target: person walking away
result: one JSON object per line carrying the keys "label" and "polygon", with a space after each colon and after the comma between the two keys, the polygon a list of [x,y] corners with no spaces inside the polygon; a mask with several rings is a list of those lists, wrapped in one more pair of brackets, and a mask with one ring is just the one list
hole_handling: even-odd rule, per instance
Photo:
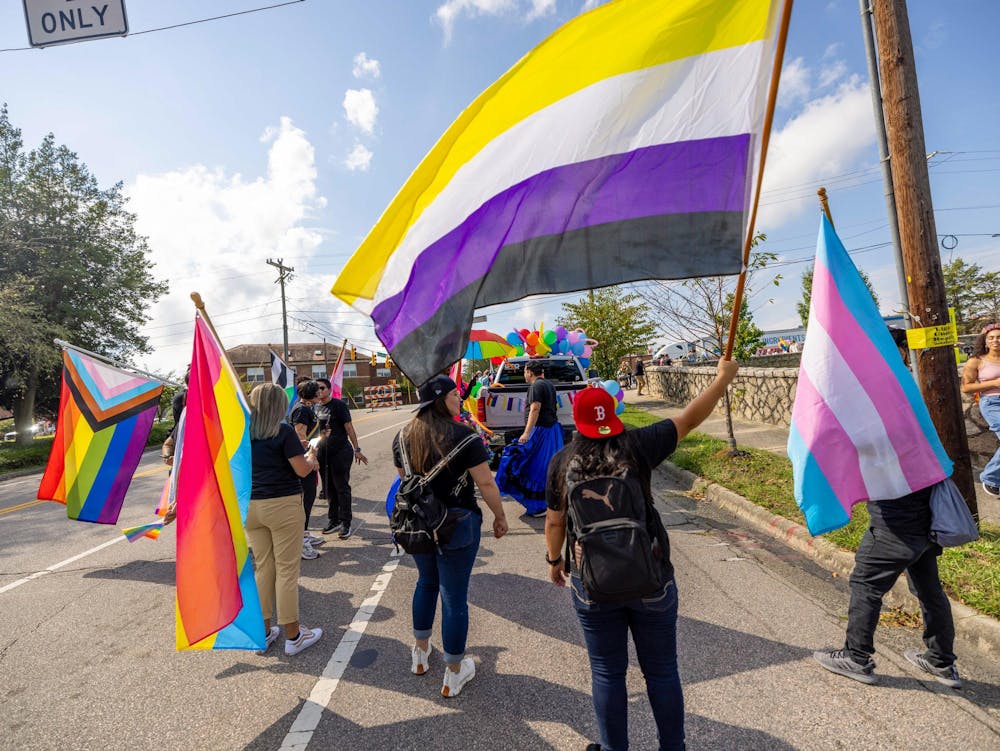
{"label": "person walking away", "polygon": [[300,479],[316,469],[315,463],[306,459],[304,450],[294,430],[284,420],[288,407],[288,399],[283,387],[266,382],[255,387],[249,395],[252,474],[250,503],[245,525],[246,534],[254,557],[256,582],[267,633],[265,652],[279,636],[279,627],[272,625],[274,614],[285,634],[285,654],[294,655],[315,644],[323,635],[322,628],[306,628],[299,623],[299,579],[301,564],[301,533],[305,522]]}
{"label": "person walking away", "polygon": [[[312,404],[316,400],[319,390],[318,384],[314,381],[306,379],[298,383],[297,390],[299,398],[288,419],[306,452],[306,456],[315,460],[315,450],[310,444],[318,429],[318,422],[313,411]],[[320,554],[312,547],[324,542],[323,538],[314,536],[309,533],[309,523],[313,506],[316,498],[319,472],[316,469],[301,479],[305,519],[301,558],[305,560],[312,560],[318,558]]]}
{"label": "person walking away", "polygon": [[[546,487],[545,557],[551,581],[560,588],[570,584],[571,599],[581,626],[591,667],[593,701],[601,742],[588,745],[588,751],[621,751],[628,748],[626,671],[628,666],[628,633],[632,636],[658,731],[660,749],[684,749],[684,713],[682,689],[677,666],[676,632],[678,595],[669,554],[669,540],[661,524],[652,523],[659,532],[651,538],[663,541],[649,552],[661,564],[663,587],[646,596],[619,602],[597,602],[582,582],[581,569],[584,553],[576,530],[568,522],[567,508],[573,486],[597,478],[616,478],[638,487],[649,516],[656,513],[650,485],[652,471],[674,451],[678,442],[708,417],[739,370],[735,362],[721,359],[714,381],[676,417],[627,432],[615,412],[615,401],[602,387],[588,388],[578,393],[572,412],[578,432],[573,441],[555,456],[549,468]],[[602,497],[592,490],[584,490],[582,496],[607,505],[612,482]],[[564,544],[569,535],[569,560],[564,560]]]}
{"label": "person walking away", "polygon": [[545,516],[545,488],[546,474],[550,460],[563,446],[562,427],[557,420],[557,395],[554,387],[543,375],[544,370],[541,361],[529,361],[525,367],[525,381],[529,384],[526,397],[527,413],[525,428],[517,442],[521,448],[505,451],[497,470],[497,483],[502,494],[512,497],[525,507],[525,515],[531,517]]}
{"label": "person walking away", "polygon": [[[984,328],[975,343],[970,357],[963,369],[961,391],[978,397],[979,410],[993,432],[1000,438],[1000,323],[991,323]],[[992,496],[1000,496],[1000,448],[998,448],[981,473],[980,480],[985,491]]]}
{"label": "person walking away", "polygon": [[316,381],[321,387],[319,394],[320,404],[316,409],[323,437],[320,444],[323,454],[320,464],[326,463],[322,481],[327,490],[328,510],[328,521],[322,532],[326,534],[338,533],[339,540],[347,539],[353,533],[352,494],[350,483],[350,474],[353,463],[368,464],[367,459],[361,449],[348,407],[342,400],[330,398],[330,382],[323,377]]}
{"label": "person walking away", "polygon": [[[910,590],[920,602],[924,626],[923,635],[926,651],[922,653],[910,650],[903,652],[906,659],[944,685],[960,689],[961,683],[955,664],[953,615],[939,577],[937,559],[943,550],[931,537],[930,496],[933,488],[928,487],[894,499],[870,500],[866,503],[871,521],[856,551],[855,566],[849,578],[850,596],[845,642],[842,649],[814,651],[814,659],[827,670],[866,684],[876,684],[874,637],[884,597],[905,569]],[[889,328],[904,363],[908,358],[905,330]]]}
{"label": "person walking away", "polygon": [[642,361],[641,357],[636,359],[635,369],[634,369],[633,374],[635,378],[637,386],[637,396],[641,396],[643,393],[643,389],[646,384],[643,359]]}
{"label": "person walking away", "polygon": [[[472,486],[476,485],[493,516],[493,534],[498,540],[507,533],[508,527],[499,492],[488,465],[489,455],[481,440],[472,440],[430,482],[432,493],[449,507],[448,524],[453,529],[448,540],[435,553],[413,554],[419,577],[412,598],[412,614],[414,645],[411,651],[411,672],[420,676],[427,672],[432,649],[430,642],[439,596],[441,601],[443,658],[446,665],[441,692],[444,698],[454,698],[475,675],[475,662],[465,654],[469,620],[468,592],[472,569],[479,549],[483,517]],[[456,385],[448,376],[437,375],[418,390],[420,402],[412,419],[393,440],[394,463],[400,476],[404,476],[401,450],[405,449],[409,464],[414,474],[426,474],[473,432],[455,419],[461,408],[460,394]]]}

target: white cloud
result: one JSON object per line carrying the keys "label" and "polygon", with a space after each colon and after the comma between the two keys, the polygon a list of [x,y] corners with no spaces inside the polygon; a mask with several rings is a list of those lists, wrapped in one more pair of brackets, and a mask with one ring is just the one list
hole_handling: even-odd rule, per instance
{"label": "white cloud", "polygon": [[359,79],[367,76],[376,79],[381,78],[381,69],[379,60],[369,58],[363,50],[354,57],[352,73],[354,77]]}
{"label": "white cloud", "polygon": [[356,142],[353,148],[346,158],[343,163],[350,171],[368,171],[374,153],[360,143]]}
{"label": "white cloud", "polygon": [[368,134],[372,135],[379,110],[372,91],[364,87],[364,89],[350,89],[345,92],[343,103],[346,119],[356,127]]}
{"label": "white cloud", "polygon": [[807,100],[811,91],[811,70],[805,63],[803,57],[798,57],[784,64],[780,77],[778,97],[778,105],[782,107],[790,107],[799,102],[803,102]]}
{"label": "white cloud", "polygon": [[586,0],[581,8],[581,13],[586,12],[593,9],[599,5],[603,4],[604,0]]}
{"label": "white cloud", "polygon": [[475,17],[485,15],[495,16],[512,15],[517,16],[528,22],[556,11],[556,0],[447,0],[436,9],[434,16],[443,29],[446,41],[450,41],[456,21],[462,16]]}
{"label": "white cloud", "polygon": [[842,60],[837,60],[829,65],[821,69],[819,73],[819,87],[826,88],[838,82],[846,75],[847,71],[846,63]]}
{"label": "white cloud", "polygon": [[777,132],[772,133],[764,178],[758,227],[764,232],[771,232],[815,203],[815,190],[823,178],[849,171],[863,158],[874,142],[874,124],[868,82],[854,75],[830,94],[811,100]]}
{"label": "white cloud", "polygon": [[[160,174],[140,174],[127,189],[131,209],[137,216],[137,230],[149,238],[154,276],[170,281],[170,292],[153,307],[147,332],[156,351],[145,365],[164,371],[181,370],[189,355],[194,308],[188,293],[199,290],[226,346],[250,342],[280,342],[280,303],[276,302],[275,269],[265,264],[268,257],[283,258],[301,271],[323,240],[320,232],[306,224],[312,214],[325,206],[325,199],[317,194],[314,148],[303,131],[296,127],[288,117],[282,117],[278,126],[266,129],[260,141],[268,145],[266,175],[249,179],[224,169],[197,164]],[[328,290],[328,280],[297,273],[292,282],[297,293],[305,292],[317,299]]]}

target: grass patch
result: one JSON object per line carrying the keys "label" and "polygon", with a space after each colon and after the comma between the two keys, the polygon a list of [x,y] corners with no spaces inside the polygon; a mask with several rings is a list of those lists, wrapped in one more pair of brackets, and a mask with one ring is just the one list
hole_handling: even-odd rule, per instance
{"label": "grass patch", "polygon": [[[670,460],[674,464],[731,490],[773,513],[800,524],[805,524],[804,518],[794,499],[791,463],[786,457],[760,450],[741,447],[741,456],[729,457],[727,442],[694,431],[682,440]],[[980,541],[955,548],[946,548],[939,561],[940,576],[946,590],[953,598],[991,617],[1000,618],[1000,526],[982,522],[980,526]],[[823,536],[840,548],[852,552],[856,550],[870,522],[866,507],[864,503],[855,505],[850,524]],[[647,413],[648,422],[630,413],[631,408],[627,406],[622,418],[627,425],[639,426],[657,420]]]}
{"label": "grass patch", "polygon": [[619,416],[626,428],[630,428],[643,427],[659,421],[662,419],[653,415],[647,411],[638,408],[626,403],[624,413]]}
{"label": "grass patch", "polygon": [[[39,470],[43,468],[48,460],[53,440],[53,436],[36,437],[31,445],[22,447],[12,442],[0,442],[0,474],[21,470]],[[173,423],[154,423],[146,443],[147,447],[163,445],[162,444],[173,428]]]}

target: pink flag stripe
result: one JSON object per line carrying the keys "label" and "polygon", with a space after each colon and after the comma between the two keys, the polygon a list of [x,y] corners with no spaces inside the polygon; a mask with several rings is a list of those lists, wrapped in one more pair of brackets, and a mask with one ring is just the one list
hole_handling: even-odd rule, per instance
{"label": "pink flag stripe", "polygon": [[[868,499],[868,493],[861,468],[856,446],[805,372],[800,371],[792,419],[805,444],[842,505],[847,498],[851,502],[844,508],[849,516],[851,507],[856,501]],[[802,415],[807,412],[816,415],[817,419],[803,420]]]}
{"label": "pink flag stripe", "polygon": [[831,337],[841,355],[865,387],[885,427],[886,432],[898,457],[900,465],[912,489],[927,486],[914,483],[914,478],[926,476],[930,467],[940,474],[940,463],[925,441],[913,441],[914,437],[923,435],[923,430],[910,409],[899,408],[909,401],[890,368],[843,301],[826,266],[817,258],[814,271],[812,313]]}

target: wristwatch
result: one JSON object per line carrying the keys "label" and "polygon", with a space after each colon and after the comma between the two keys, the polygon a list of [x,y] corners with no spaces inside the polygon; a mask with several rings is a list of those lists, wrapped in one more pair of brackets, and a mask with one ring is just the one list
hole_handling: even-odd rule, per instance
{"label": "wristwatch", "polygon": [[555,559],[549,559],[548,555],[546,550],[545,559],[546,563],[550,565],[556,565],[562,562],[563,558],[561,554]]}
{"label": "wristwatch", "polygon": [[354,448],[354,452],[357,453],[361,453],[361,451],[362,451],[360,446],[358,446]]}

